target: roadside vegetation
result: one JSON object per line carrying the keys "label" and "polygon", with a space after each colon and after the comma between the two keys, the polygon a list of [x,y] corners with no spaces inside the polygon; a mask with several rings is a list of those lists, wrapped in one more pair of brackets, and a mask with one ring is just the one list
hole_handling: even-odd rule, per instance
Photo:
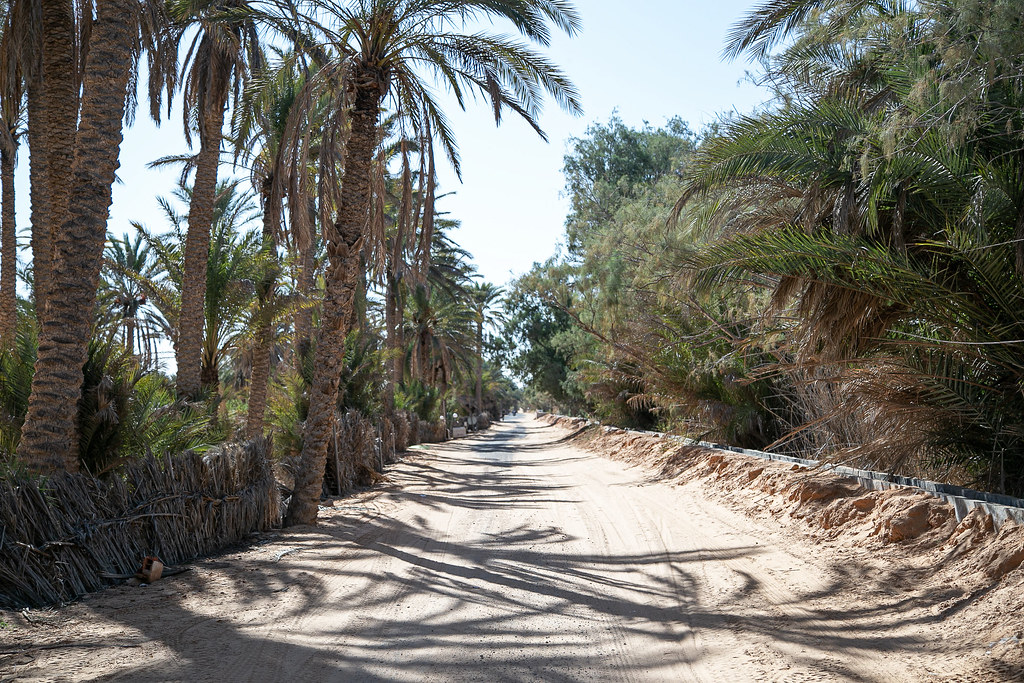
{"label": "roadside vegetation", "polygon": [[674,119],[659,127],[630,128],[614,117],[573,142],[563,165],[571,208],[561,251],[513,284],[506,301],[512,365],[527,383],[530,400],[541,408],[596,417],[621,426],[663,430],[746,446],[818,457],[872,469],[924,476],[1017,495],[1024,494],[1024,87],[1024,6],[998,0],[931,0],[924,2],[799,1],[761,3],[736,23],[725,49],[727,58],[750,58],[773,98],[755,114],[727,116],[699,133]]}
{"label": "roadside vegetation", "polygon": [[[126,461],[204,450],[229,440],[269,436],[294,481],[285,522],[314,523],[324,484],[329,438],[353,410],[377,422],[404,413],[434,424],[455,413],[500,415],[518,402],[518,389],[503,373],[500,350],[489,334],[499,313],[500,288],[482,282],[469,256],[450,238],[459,221],[445,212],[435,175],[440,158],[458,167],[457,146],[433,87],[449,88],[459,105],[482,95],[497,123],[506,112],[523,118],[540,133],[537,117],[546,95],[568,111],[580,111],[574,86],[542,53],[552,30],[575,34],[580,18],[567,2],[541,0],[363,0],[289,3],[113,0],[84,8],[70,0],[10,1],[0,9],[0,140],[3,219],[0,261],[0,469],[46,476],[75,471],[112,478]],[[149,114],[159,123],[182,97],[187,148],[153,162],[181,169],[180,189],[160,201],[166,224],[137,224],[129,235],[108,234],[107,222],[123,129],[135,119],[138,98],[149,97]],[[29,163],[31,226],[15,224],[14,164]],[[163,361],[171,348],[177,365],[172,377]]]}
{"label": "roadside vegetation", "polygon": [[[459,217],[446,214],[437,164],[459,165],[458,149],[435,89],[446,88],[460,106],[480,95],[497,122],[512,113],[537,130],[542,99],[579,114],[579,96],[565,74],[543,54],[553,31],[576,34],[580,16],[560,0],[361,0],[295,3],[110,0],[85,13],[71,0],[10,1],[2,7],[0,45],[0,465],[40,475],[81,471],[111,477],[124,462],[268,435],[295,478],[286,522],[314,522],[335,424],[350,410],[380,421],[405,412],[429,423],[456,413],[502,413],[522,399],[505,370],[517,372],[533,406],[594,416],[617,425],[660,429],[1024,495],[1024,117],[1024,9],[1005,0],[930,0],[926,2],[771,1],[737,20],[724,56],[750,60],[772,99],[756,113],[728,115],[700,132],[676,118],[635,129],[614,116],[572,142],[564,166],[570,208],[562,250],[505,289],[481,281],[469,257],[451,238]],[[123,131],[146,99],[150,117],[162,121],[180,96],[188,148],[153,162],[181,169],[180,188],[160,201],[167,221],[115,236],[106,229]],[[19,160],[29,165],[31,224],[16,225],[14,169]],[[174,374],[160,360],[171,348]]]}

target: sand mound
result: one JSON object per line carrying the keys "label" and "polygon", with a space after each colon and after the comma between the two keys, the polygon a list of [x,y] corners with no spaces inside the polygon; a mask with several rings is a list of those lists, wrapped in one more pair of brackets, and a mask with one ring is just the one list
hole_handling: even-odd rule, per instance
{"label": "sand mound", "polygon": [[[592,425],[573,440],[576,445],[652,470],[652,478],[685,486],[694,485],[714,495],[726,505],[755,517],[770,517],[779,525],[795,529],[838,552],[868,554],[888,569],[886,580],[931,589],[937,595],[955,595],[935,611],[947,632],[975,639],[980,632],[990,640],[990,655],[1015,666],[1024,661],[1024,633],[1019,627],[1019,615],[1024,606],[1024,526],[1008,521],[996,530],[991,516],[976,508],[958,523],[952,505],[915,488],[896,488],[880,491],[866,489],[855,479],[839,476],[823,468],[814,468],[680,443],[660,436]],[[549,416],[547,422],[566,429],[580,427],[580,422]]]}

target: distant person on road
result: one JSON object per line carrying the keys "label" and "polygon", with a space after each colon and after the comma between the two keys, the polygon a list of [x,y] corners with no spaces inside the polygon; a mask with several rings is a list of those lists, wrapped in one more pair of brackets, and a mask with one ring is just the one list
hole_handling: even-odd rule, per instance
{"label": "distant person on road", "polygon": [[475,407],[467,420],[467,423],[469,430],[474,432],[477,431],[478,419]]}

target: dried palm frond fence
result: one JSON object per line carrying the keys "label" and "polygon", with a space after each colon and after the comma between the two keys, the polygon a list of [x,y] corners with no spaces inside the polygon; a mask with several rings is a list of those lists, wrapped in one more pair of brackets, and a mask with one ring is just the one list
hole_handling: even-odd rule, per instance
{"label": "dried palm frond fence", "polygon": [[269,440],[258,439],[246,444],[222,446],[202,456],[192,453],[158,459],[153,457],[129,464],[102,480],[83,474],[64,474],[42,479],[13,474],[0,477],[0,607],[42,606],[66,601],[109,584],[102,574],[132,574],[145,556],[155,554],[168,564],[176,564],[210,553],[244,539],[251,532],[278,526],[281,518],[278,490],[271,467]]}
{"label": "dried palm frond fence", "polygon": [[346,413],[337,415],[333,437],[329,444],[324,486],[326,495],[342,495],[358,487],[369,486],[379,481],[385,465],[397,462],[398,454],[419,443],[437,443],[445,440],[446,434],[443,424],[426,422],[413,413],[400,412],[395,414],[391,420],[384,419],[375,423],[356,410],[350,410]]}

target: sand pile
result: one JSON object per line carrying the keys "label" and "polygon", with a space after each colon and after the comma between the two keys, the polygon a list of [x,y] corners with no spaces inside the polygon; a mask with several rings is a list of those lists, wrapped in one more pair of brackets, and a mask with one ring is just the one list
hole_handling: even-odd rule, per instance
{"label": "sand pile", "polygon": [[958,523],[952,505],[915,488],[895,488],[882,491],[867,490],[856,479],[840,476],[826,469],[766,460],[738,453],[685,445],[665,437],[590,424],[583,420],[549,416],[544,421],[574,433],[570,440],[577,446],[650,470],[653,478],[684,486],[693,484],[731,508],[771,521],[822,544],[823,552],[835,549],[871,554],[890,566],[893,580],[923,583],[958,595],[935,608],[934,615],[946,634],[969,633],[989,644],[992,656],[1024,662],[1024,622],[1019,618],[1024,606],[1024,527],[1010,520],[996,530],[992,517],[976,508]]}

